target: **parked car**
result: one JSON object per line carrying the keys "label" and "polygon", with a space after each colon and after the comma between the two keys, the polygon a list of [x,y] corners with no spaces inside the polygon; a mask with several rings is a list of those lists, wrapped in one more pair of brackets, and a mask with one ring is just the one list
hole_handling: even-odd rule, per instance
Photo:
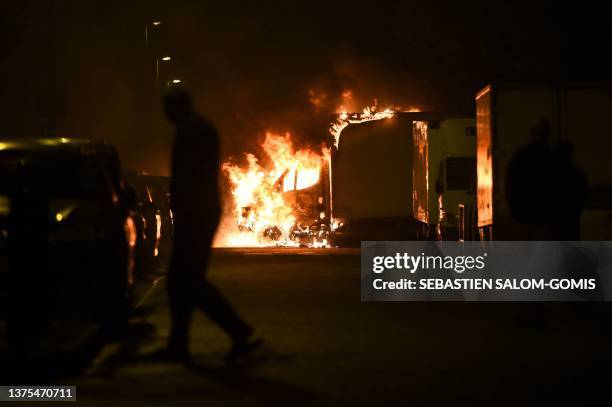
{"label": "parked car", "polygon": [[134,253],[136,234],[132,211],[134,196],[125,186],[116,150],[109,144],[80,140],[58,139],[35,139],[31,140],[4,140],[0,142],[0,269],[0,294],[8,323],[8,341],[14,347],[27,347],[33,345],[44,333],[46,324],[51,318],[73,314],[90,317],[108,328],[114,328],[127,322],[133,284]]}
{"label": "parked car", "polygon": [[170,181],[169,177],[144,174],[140,175],[145,179],[154,203],[158,208],[161,219],[160,239],[162,244],[161,251],[164,243],[171,243],[173,234],[173,220],[170,202],[170,196],[169,189]]}
{"label": "parked car", "polygon": [[135,214],[137,232],[138,236],[136,248],[136,274],[146,274],[156,269],[161,237],[162,217],[159,208],[153,198],[152,189],[148,184],[146,178],[136,171],[126,171],[126,178],[130,188],[134,190],[136,199]]}

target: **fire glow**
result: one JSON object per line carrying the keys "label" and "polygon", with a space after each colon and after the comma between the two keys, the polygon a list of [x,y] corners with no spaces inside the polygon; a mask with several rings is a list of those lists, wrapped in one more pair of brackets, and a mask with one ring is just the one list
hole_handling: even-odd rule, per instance
{"label": "fire glow", "polygon": [[353,113],[349,114],[347,110],[343,105],[337,111],[337,119],[331,124],[330,132],[334,138],[335,147],[339,147],[339,143],[340,135],[343,129],[352,123],[359,123],[369,121],[391,118],[395,115],[396,110],[389,108],[385,109],[382,111],[377,111],[376,107],[365,107],[361,113]]}
{"label": "fire glow", "polygon": [[[292,206],[286,198],[286,193],[307,189],[319,182],[322,167],[329,161],[329,149],[322,147],[320,151],[305,149],[295,150],[289,133],[282,135],[267,133],[261,147],[271,164],[264,168],[252,152],[246,154],[247,166],[243,168],[230,162],[223,163],[222,170],[229,180],[232,187],[233,209],[233,217],[235,221],[236,230],[223,230],[218,245],[225,246],[299,246],[294,236],[295,230],[299,225]],[[327,246],[327,242],[314,237],[311,246],[318,247]]]}
{"label": "fire glow", "polygon": [[[330,134],[334,137],[334,147],[321,146],[318,150],[302,149],[295,150],[290,134],[279,135],[268,132],[261,146],[269,164],[264,166],[252,153],[245,153],[247,164],[245,168],[227,161],[222,166],[222,171],[231,184],[232,211],[230,216],[223,220],[214,246],[237,247],[291,246],[295,247],[301,245],[315,248],[330,247],[329,238],[340,225],[328,212],[320,211],[317,224],[306,224],[296,216],[295,197],[296,191],[304,191],[322,182],[323,172],[329,178],[326,183],[328,190],[318,198],[319,205],[326,195],[331,198],[331,148],[338,148],[341,131],[350,124],[393,118],[399,108],[379,109],[375,99],[373,105],[365,108],[359,113],[350,113],[343,105],[338,109],[329,129]],[[318,96],[314,93],[309,96],[315,108],[320,109],[326,96]],[[352,93],[348,91],[342,94],[346,105],[351,105]],[[420,110],[411,107],[411,112]]]}

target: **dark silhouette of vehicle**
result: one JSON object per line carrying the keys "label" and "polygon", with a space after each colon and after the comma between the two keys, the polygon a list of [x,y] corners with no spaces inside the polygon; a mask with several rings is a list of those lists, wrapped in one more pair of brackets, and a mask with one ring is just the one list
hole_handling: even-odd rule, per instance
{"label": "dark silhouette of vehicle", "polygon": [[57,317],[76,314],[87,317],[106,328],[116,328],[126,323],[129,312],[133,282],[134,252],[136,236],[132,212],[134,196],[123,180],[118,156],[112,145],[82,140],[56,139],[35,139],[31,140],[0,140],[0,296],[3,300],[2,307],[8,322],[8,342],[13,348],[26,349],[37,346],[48,322]]}
{"label": "dark silhouette of vehicle", "polygon": [[136,247],[136,256],[135,265],[137,274],[145,274],[155,270],[157,263],[161,238],[162,216],[159,208],[154,200],[152,190],[143,174],[135,171],[126,171],[126,178],[129,185],[135,191],[136,197],[136,201],[134,217],[138,236]]}
{"label": "dark silhouette of vehicle", "polygon": [[157,207],[161,216],[160,245],[160,251],[163,255],[163,249],[166,244],[171,244],[173,231],[173,217],[170,204],[170,200],[169,185],[170,181],[169,177],[142,174],[146,181],[154,203]]}

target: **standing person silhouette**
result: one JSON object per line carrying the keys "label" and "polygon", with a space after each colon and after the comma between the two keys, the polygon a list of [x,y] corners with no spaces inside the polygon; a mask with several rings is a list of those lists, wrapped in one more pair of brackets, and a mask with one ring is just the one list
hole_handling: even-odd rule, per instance
{"label": "standing person silhouette", "polygon": [[232,339],[233,344],[227,356],[229,361],[244,357],[261,345],[262,340],[255,337],[253,329],[241,318],[216,288],[205,278],[210,258],[211,246],[221,213],[218,180],[220,163],[217,131],[212,124],[193,110],[192,100],[188,91],[181,87],[173,87],[163,96],[163,104],[166,116],[175,128],[173,148],[170,193],[174,224],[174,250],[168,275],[168,293],[172,325],[168,345],[154,354],[161,360],[189,361],[189,330],[193,311],[197,306]]}
{"label": "standing person silhouette", "polygon": [[551,126],[547,119],[538,119],[532,126],[530,130],[530,142],[517,150],[512,157],[508,165],[506,183],[506,195],[511,215],[517,227],[516,232],[517,240],[530,241],[544,241],[559,240],[556,231],[555,223],[559,221],[556,211],[558,201],[560,185],[558,159],[550,143],[551,133]]}
{"label": "standing person silhouette", "polygon": [[[515,224],[515,239],[521,241],[553,241],[558,240],[555,223],[558,222],[556,211],[558,192],[558,167],[556,158],[550,142],[551,134],[551,126],[548,120],[540,119],[532,124],[530,131],[530,142],[518,149],[512,157],[508,165],[506,183],[506,195],[510,212]],[[519,302],[518,311],[514,323],[519,326],[530,328],[543,328],[546,324],[543,302]]]}
{"label": "standing person silhouette", "polygon": [[587,186],[585,174],[573,163],[573,144],[567,141],[563,141],[554,146],[550,143],[551,133],[551,124],[545,119],[540,119],[533,124],[530,135],[531,141],[517,150],[511,159],[507,169],[506,194],[511,215],[517,226],[517,239],[527,241],[549,241],[580,240],[580,217]]}

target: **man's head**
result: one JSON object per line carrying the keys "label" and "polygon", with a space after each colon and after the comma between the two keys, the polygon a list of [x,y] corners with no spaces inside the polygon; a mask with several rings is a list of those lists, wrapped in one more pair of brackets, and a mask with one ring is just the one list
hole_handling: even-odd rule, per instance
{"label": "man's head", "polygon": [[181,86],[173,86],[167,90],[163,96],[163,105],[166,116],[170,122],[175,123],[175,124],[193,112],[193,105],[191,96],[188,90]]}
{"label": "man's head", "polygon": [[530,130],[531,142],[547,144],[550,142],[551,131],[551,127],[550,122],[546,119],[541,118],[534,122]]}

